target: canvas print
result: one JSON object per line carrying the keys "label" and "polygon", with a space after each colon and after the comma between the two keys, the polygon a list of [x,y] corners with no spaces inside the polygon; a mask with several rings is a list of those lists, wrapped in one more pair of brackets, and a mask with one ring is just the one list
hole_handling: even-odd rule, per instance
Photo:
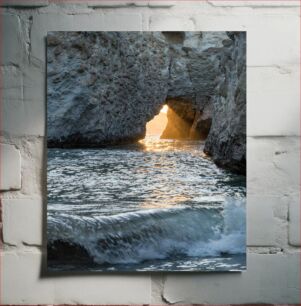
{"label": "canvas print", "polygon": [[47,264],[49,271],[119,272],[168,271],[241,271],[246,269],[246,32],[69,32],[49,32],[47,37]]}

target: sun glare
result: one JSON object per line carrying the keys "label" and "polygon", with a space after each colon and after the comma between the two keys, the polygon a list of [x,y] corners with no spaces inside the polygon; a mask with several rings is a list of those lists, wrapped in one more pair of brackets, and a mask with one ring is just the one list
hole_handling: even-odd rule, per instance
{"label": "sun glare", "polygon": [[162,113],[167,114],[168,110],[168,106],[165,104],[160,111]]}
{"label": "sun glare", "polygon": [[155,135],[160,136],[163,132],[166,126],[167,122],[167,116],[168,106],[166,105],[164,105],[157,116],[155,116],[152,120],[147,123],[146,128],[146,135]]}

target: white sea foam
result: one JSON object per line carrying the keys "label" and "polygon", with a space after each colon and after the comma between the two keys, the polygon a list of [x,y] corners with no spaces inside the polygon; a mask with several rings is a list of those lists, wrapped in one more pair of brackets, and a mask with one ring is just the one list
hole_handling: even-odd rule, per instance
{"label": "white sea foam", "polygon": [[49,213],[48,220],[48,235],[50,244],[56,240],[60,240],[79,245],[86,249],[96,263],[136,263],[152,259],[174,258],[186,256],[196,257],[217,256],[222,253],[241,254],[245,252],[245,201],[241,199],[237,200],[230,198],[220,207],[215,206],[211,207],[200,205],[196,208],[180,207],[175,208],[143,210],[118,214],[110,216],[95,216],[91,217],[72,215],[65,213]]}

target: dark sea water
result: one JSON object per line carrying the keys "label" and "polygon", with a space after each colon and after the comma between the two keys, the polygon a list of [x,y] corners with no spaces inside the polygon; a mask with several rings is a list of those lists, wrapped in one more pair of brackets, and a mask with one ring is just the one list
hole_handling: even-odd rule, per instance
{"label": "dark sea water", "polygon": [[48,149],[48,210],[47,219],[48,249],[55,253],[55,258],[49,255],[48,264],[49,270],[60,271],[79,270],[90,271],[239,271],[246,269],[245,242],[246,238],[245,219],[245,204],[246,192],[245,177],[233,174],[219,168],[202,153],[204,143],[199,141],[160,140],[150,136],[139,144],[99,149]]}

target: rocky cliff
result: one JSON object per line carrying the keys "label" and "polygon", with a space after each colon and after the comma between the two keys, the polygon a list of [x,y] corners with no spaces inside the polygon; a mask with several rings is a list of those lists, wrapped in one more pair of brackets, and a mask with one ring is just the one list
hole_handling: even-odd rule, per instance
{"label": "rocky cliff", "polygon": [[231,42],[227,42],[226,46],[220,54],[218,59],[220,72],[217,76],[217,84],[212,99],[213,108],[212,117],[212,123],[208,137],[206,141],[204,152],[211,156],[218,165],[241,174],[246,174],[246,36],[244,32],[231,32],[227,34],[231,37]]}
{"label": "rocky cliff", "polygon": [[186,32],[185,37],[181,44],[170,44],[170,74],[168,95],[166,101],[169,106],[168,119],[169,117],[168,125],[160,138],[173,138],[182,139],[186,138],[195,139],[206,139],[210,128],[212,116],[212,108],[211,97],[214,93],[218,71],[218,64],[217,57],[219,53],[224,47],[223,42],[229,39],[225,32]]}
{"label": "rocky cliff", "polygon": [[161,33],[113,32],[53,32],[48,35],[47,61],[48,106],[47,116],[48,128],[48,146],[76,147],[81,146],[95,147],[110,144],[134,142],[144,137],[146,123],[154,117],[158,112],[167,95],[168,87],[170,58],[168,46]]}
{"label": "rocky cliff", "polygon": [[205,150],[219,165],[241,173],[245,159],[245,46],[245,37],[240,33],[212,32],[51,32],[47,38],[47,60],[48,108],[47,115],[49,147],[96,147],[110,144],[129,143],[144,138],[146,123],[157,114],[164,103],[168,104],[170,108],[168,115],[169,121],[162,138],[194,138],[207,139]]}

